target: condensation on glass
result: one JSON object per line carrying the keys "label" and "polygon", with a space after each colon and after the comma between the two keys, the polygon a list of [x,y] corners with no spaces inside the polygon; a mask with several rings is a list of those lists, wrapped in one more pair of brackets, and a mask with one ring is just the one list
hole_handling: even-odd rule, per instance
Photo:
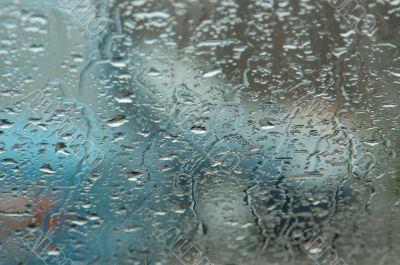
{"label": "condensation on glass", "polygon": [[12,1],[0,0],[0,264],[68,264],[205,265],[314,264],[356,265],[397,264],[400,257],[399,106],[400,62],[399,51],[400,1],[359,1],[167,0],[102,0]]}

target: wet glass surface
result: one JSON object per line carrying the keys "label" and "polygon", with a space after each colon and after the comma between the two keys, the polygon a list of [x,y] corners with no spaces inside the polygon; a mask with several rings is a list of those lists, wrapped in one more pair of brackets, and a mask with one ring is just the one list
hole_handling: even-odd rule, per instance
{"label": "wet glass surface", "polygon": [[0,0],[0,264],[27,264],[248,265],[300,265],[304,264],[337,265],[382,265],[399,263],[400,243],[399,89],[400,81],[399,33],[400,0],[359,1],[187,0],[56,0]]}

